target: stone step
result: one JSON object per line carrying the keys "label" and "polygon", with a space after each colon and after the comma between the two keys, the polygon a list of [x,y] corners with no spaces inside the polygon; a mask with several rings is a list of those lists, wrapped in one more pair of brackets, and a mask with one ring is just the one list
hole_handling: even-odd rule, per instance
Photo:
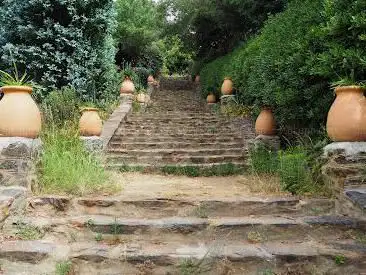
{"label": "stone step", "polygon": [[[199,140],[206,139],[210,140],[213,139],[219,139],[236,138],[240,138],[244,139],[245,138],[240,135],[233,135],[230,133],[215,133],[217,134],[209,133],[193,133],[195,134],[189,133],[158,133],[149,133],[151,134],[146,134],[142,136],[144,137],[165,138],[169,137],[170,138],[184,138],[186,141],[186,138],[193,139],[201,139]],[[138,136],[141,136],[141,134],[134,132],[126,132],[122,133],[116,133],[115,137],[117,138],[121,137],[122,138]]]}
{"label": "stone step", "polygon": [[209,134],[210,135],[214,134],[218,135],[222,134],[225,135],[229,135],[241,137],[242,135],[242,131],[240,130],[230,130],[222,131],[212,130],[196,129],[188,130],[183,128],[181,129],[177,128],[171,129],[160,129],[158,128],[150,130],[148,129],[127,129],[121,128],[117,130],[116,134],[127,135],[143,136],[156,135],[167,135],[172,136],[176,135],[180,136],[185,135],[205,135]]}
{"label": "stone step", "polygon": [[[239,169],[243,170],[243,174],[248,168],[247,161],[243,162],[242,160],[238,162],[232,162],[224,163],[220,162],[214,163],[204,163],[196,164],[188,162],[172,163],[166,163],[162,162],[154,163],[141,163],[143,162],[135,163],[107,163],[106,167],[110,170],[115,171],[123,172],[130,171],[139,171],[151,173],[164,173],[164,169],[174,169],[178,168],[185,169],[196,169],[200,170],[205,169],[227,169],[228,166],[232,167],[235,169]],[[215,174],[211,175],[214,176]]]}
{"label": "stone step", "polygon": [[[219,273],[223,274],[262,274],[258,272],[267,270],[267,274],[273,270],[285,272],[288,268],[301,271],[308,265],[310,270],[327,271],[321,274],[362,274],[366,266],[363,254],[350,248],[338,249],[333,246],[327,246],[316,244],[312,242],[296,243],[289,243],[271,242],[260,244],[223,243],[219,240],[210,244],[197,243],[193,244],[165,243],[167,244],[130,242],[112,244],[81,242],[77,242],[64,246],[52,242],[32,241],[25,241],[5,242],[1,244],[0,257],[10,262],[20,261],[19,267],[25,267],[24,263],[33,263],[25,270],[34,270],[36,264],[42,265],[43,261],[38,259],[43,258],[55,259],[54,251],[63,251],[68,249],[66,259],[73,263],[73,270],[79,274],[141,274],[141,267],[153,274],[218,274],[219,269],[227,266],[239,268],[239,273]],[[344,260],[344,264],[338,265],[334,258]],[[56,249],[43,249],[41,251],[37,248],[47,246]],[[9,274],[7,270],[9,265],[4,266],[5,274]],[[121,270],[128,271],[128,273],[121,273]],[[33,275],[43,274],[45,273],[33,273]],[[22,274],[20,268],[18,274]]]}
{"label": "stone step", "polygon": [[159,165],[164,165],[187,164],[202,164],[225,163],[236,163],[245,162],[247,158],[243,154],[239,153],[235,154],[219,155],[165,155],[140,155],[142,156],[126,155],[122,156],[118,154],[114,153],[108,153],[108,164],[127,164],[125,165],[136,163],[150,164]]}
{"label": "stone step", "polygon": [[236,148],[226,148],[222,149],[212,148],[200,149],[202,148],[192,149],[191,148],[185,149],[136,149],[130,150],[117,148],[113,149],[109,149],[109,156],[113,157],[116,156],[129,156],[148,157],[146,156],[152,157],[156,157],[160,156],[164,159],[166,157],[173,159],[177,158],[179,159],[183,157],[206,156],[212,156],[216,155],[219,156],[232,155],[236,155],[240,156],[245,153],[242,147]]}
{"label": "stone step", "polygon": [[135,131],[140,130],[151,131],[156,130],[163,131],[161,130],[168,131],[175,131],[179,130],[190,131],[215,132],[232,131],[236,132],[244,130],[241,128],[243,127],[233,126],[226,126],[204,125],[195,125],[191,126],[191,125],[188,126],[173,124],[125,124],[120,127],[120,129],[127,131]]}
{"label": "stone step", "polygon": [[[173,194],[165,192],[159,191],[160,197],[155,197],[146,195],[142,196],[137,194],[129,194],[112,197],[80,198],[73,199],[68,197],[60,196],[46,196],[30,198],[28,201],[28,212],[34,215],[44,215],[45,212],[58,216],[83,215],[96,215],[119,216],[130,218],[141,218],[145,217],[156,218],[164,218],[173,216],[178,217],[193,217],[204,216],[212,218],[219,217],[241,217],[257,215],[290,215],[294,217],[303,216],[326,215],[330,215],[334,214],[334,201],[326,199],[319,199],[303,200],[293,197],[268,197],[264,198],[252,196],[248,197],[237,195],[233,197],[211,195],[208,197],[189,197],[188,194],[182,197],[176,198],[170,198]],[[145,188],[155,188],[146,186]]]}
{"label": "stone step", "polygon": [[[220,241],[249,243],[253,242],[258,243],[269,241],[291,241],[302,242],[311,240],[327,244],[342,240],[356,245],[357,241],[351,241],[350,236],[361,235],[366,229],[366,222],[341,216],[320,216],[295,218],[285,217],[261,216],[252,217],[216,218],[212,219],[202,218],[176,218],[178,217],[159,219],[130,219],[108,216],[89,215],[85,216],[75,216],[62,218],[26,216],[21,219],[22,226],[36,227],[44,233],[44,239],[62,239],[68,235],[78,235],[78,241],[94,241],[95,233],[102,234],[105,240],[118,236],[122,237],[126,240],[137,239],[141,241],[158,241],[162,243],[175,242],[183,243],[198,242],[210,243],[214,239],[220,239]],[[19,218],[7,220],[3,230],[6,235],[15,236],[18,228]],[[366,246],[362,249],[366,254]]]}
{"label": "stone step", "polygon": [[109,148],[122,148],[130,150],[136,149],[153,148],[161,148],[168,149],[181,148],[179,149],[188,148],[202,148],[200,149],[209,148],[219,148],[223,149],[230,148],[240,148],[244,145],[240,142],[229,142],[217,143],[219,142],[211,143],[201,143],[179,142],[121,142],[113,141],[109,144]]}
{"label": "stone step", "polygon": [[[153,142],[171,143],[175,143],[182,142],[182,140],[175,137],[169,136],[156,135],[152,136],[133,136],[132,134],[126,135],[115,134],[112,139],[112,142],[148,142],[155,143]],[[208,143],[206,142],[215,143],[229,143],[234,142],[243,143],[243,137],[231,136],[232,135],[224,136],[209,136],[211,137],[203,136],[195,136],[197,135],[187,136],[183,137],[185,142],[194,143]]]}

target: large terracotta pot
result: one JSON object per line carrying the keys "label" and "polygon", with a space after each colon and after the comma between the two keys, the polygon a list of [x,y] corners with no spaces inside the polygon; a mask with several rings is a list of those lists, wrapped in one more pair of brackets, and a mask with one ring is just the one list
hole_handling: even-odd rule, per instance
{"label": "large terracotta pot", "polygon": [[140,93],[136,96],[136,100],[140,103],[149,103],[150,99],[150,96],[148,94]]}
{"label": "large terracotta pot", "polygon": [[263,108],[256,121],[255,126],[255,130],[257,135],[266,135],[270,136],[275,135],[276,131],[276,125],[274,117],[272,111],[268,108]]}
{"label": "large terracotta pot", "polygon": [[151,75],[149,75],[147,81],[149,83],[153,83],[155,80],[153,76]]}
{"label": "large terracotta pot", "polygon": [[39,108],[31,96],[32,91],[32,87],[24,86],[5,86],[1,88],[4,95],[0,102],[0,135],[10,137],[16,137],[37,138],[41,130],[41,116]]}
{"label": "large terracotta pot", "polygon": [[135,92],[135,87],[133,81],[128,78],[127,78],[123,81],[120,91],[121,94],[131,94]]}
{"label": "large terracotta pot", "polygon": [[345,86],[336,88],[336,94],[337,96],[328,114],[327,123],[327,132],[329,137],[334,141],[366,141],[366,100],[363,94],[364,90],[358,86]]}
{"label": "large terracotta pot", "polygon": [[229,78],[225,78],[222,85],[221,90],[222,94],[225,95],[229,95],[233,94],[233,83],[231,79]]}
{"label": "large terracotta pot", "polygon": [[216,103],[216,98],[214,94],[209,94],[207,97],[207,102],[208,104],[212,104]]}
{"label": "large terracotta pot", "polygon": [[80,135],[85,136],[100,136],[102,131],[102,121],[98,113],[98,109],[96,108],[84,108],[82,111],[82,115],[79,122]]}

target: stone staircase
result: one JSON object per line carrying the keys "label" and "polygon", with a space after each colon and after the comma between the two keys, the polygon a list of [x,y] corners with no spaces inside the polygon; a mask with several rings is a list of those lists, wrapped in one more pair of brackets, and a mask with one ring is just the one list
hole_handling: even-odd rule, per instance
{"label": "stone staircase", "polygon": [[[208,184],[191,184],[185,188],[174,184],[168,190],[169,182],[158,184],[145,181],[139,185],[127,185],[121,194],[109,197],[77,198],[54,196],[33,197],[28,199],[26,211],[21,215],[8,218],[3,228],[3,233],[8,238],[3,238],[0,244],[0,261],[1,269],[6,275],[33,274],[31,275],[54,274],[58,265],[72,263],[73,273],[56,273],[57,274],[101,274],[105,275],[140,274],[154,274],[158,275],[177,274],[351,274],[362,274],[366,269],[366,252],[365,239],[366,221],[334,215],[334,202],[324,199],[303,200],[289,196],[276,197],[244,196],[228,190],[219,182]],[[170,193],[174,190],[181,192],[192,190],[189,194],[175,196]],[[228,187],[240,192],[240,185],[235,186],[228,181]]]}
{"label": "stone staircase", "polygon": [[[122,192],[112,195],[85,197],[75,197],[46,195],[29,197],[17,203],[17,211],[10,209],[11,215],[2,215],[0,226],[0,275],[152,275],[296,275],[319,274],[364,275],[366,270],[366,217],[352,217],[336,214],[335,201],[328,199],[315,199],[294,197],[286,193],[271,194],[267,189],[264,196],[250,191],[249,186],[272,178],[265,179],[249,175],[207,178],[193,178],[131,173],[117,174],[119,179],[124,179]],[[243,120],[229,121],[211,112],[198,99],[198,94],[191,91],[159,91],[154,94],[152,106],[144,113],[132,114],[120,128],[109,144],[109,160],[112,167],[120,167],[125,164],[152,166],[177,165],[209,166],[230,162],[245,166],[247,141],[253,136],[251,122]],[[0,200],[8,204],[9,194],[19,192],[9,188],[0,189]],[[1,211],[9,212],[7,208],[0,207]]]}
{"label": "stone staircase", "polygon": [[109,143],[108,156],[109,167],[116,168],[127,166],[155,167],[174,166],[215,166],[230,163],[242,166],[246,164],[246,156],[248,141],[254,137],[251,121],[244,119],[228,119],[220,116],[208,107],[200,98],[198,92],[191,90],[161,90],[154,92],[152,98],[152,105],[147,108],[145,112],[132,114],[122,123]]}

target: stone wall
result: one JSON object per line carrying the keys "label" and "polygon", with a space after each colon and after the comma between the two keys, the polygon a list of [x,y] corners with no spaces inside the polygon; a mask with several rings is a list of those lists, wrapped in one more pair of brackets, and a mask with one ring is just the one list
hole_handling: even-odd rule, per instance
{"label": "stone wall", "polygon": [[326,159],[326,163],[322,169],[323,174],[328,182],[333,186],[334,194],[337,198],[337,210],[342,214],[357,216],[364,216],[366,209],[366,142],[337,142],[330,144],[324,148],[324,158]]}
{"label": "stone wall", "polygon": [[39,139],[33,139],[10,137],[0,137],[0,223],[5,220],[10,213],[17,211],[22,207],[24,207],[23,202],[28,190],[30,190],[32,182],[35,176],[33,159],[34,159],[40,150],[41,144]]}

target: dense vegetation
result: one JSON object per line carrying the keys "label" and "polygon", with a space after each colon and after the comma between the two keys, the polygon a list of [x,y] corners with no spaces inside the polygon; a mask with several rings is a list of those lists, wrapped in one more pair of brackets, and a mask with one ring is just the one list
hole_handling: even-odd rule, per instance
{"label": "dense vegetation", "polygon": [[272,107],[275,113],[277,121],[283,130],[299,130],[303,128],[308,128],[320,129],[324,124],[330,105],[334,98],[331,85],[335,83],[354,84],[365,80],[366,65],[364,57],[366,53],[366,44],[365,33],[366,19],[365,14],[366,2],[357,0],[349,2],[342,0],[291,0],[284,12],[271,16],[259,34],[231,53],[205,65],[201,72],[204,93],[213,88],[217,91],[224,77],[229,75],[233,79],[240,102],[245,105],[254,106],[255,112],[265,105]]}
{"label": "dense vegetation", "polygon": [[51,90],[65,86],[71,86],[75,88],[80,98],[84,100],[99,100],[112,98],[117,95],[118,77],[114,63],[115,50],[112,38],[115,22],[113,0],[93,1],[33,0],[26,1],[20,0],[3,0],[1,6],[0,28],[1,36],[0,45],[1,65],[2,69],[10,69],[14,60],[21,71],[27,71],[30,77],[42,87],[37,99],[42,100]]}

